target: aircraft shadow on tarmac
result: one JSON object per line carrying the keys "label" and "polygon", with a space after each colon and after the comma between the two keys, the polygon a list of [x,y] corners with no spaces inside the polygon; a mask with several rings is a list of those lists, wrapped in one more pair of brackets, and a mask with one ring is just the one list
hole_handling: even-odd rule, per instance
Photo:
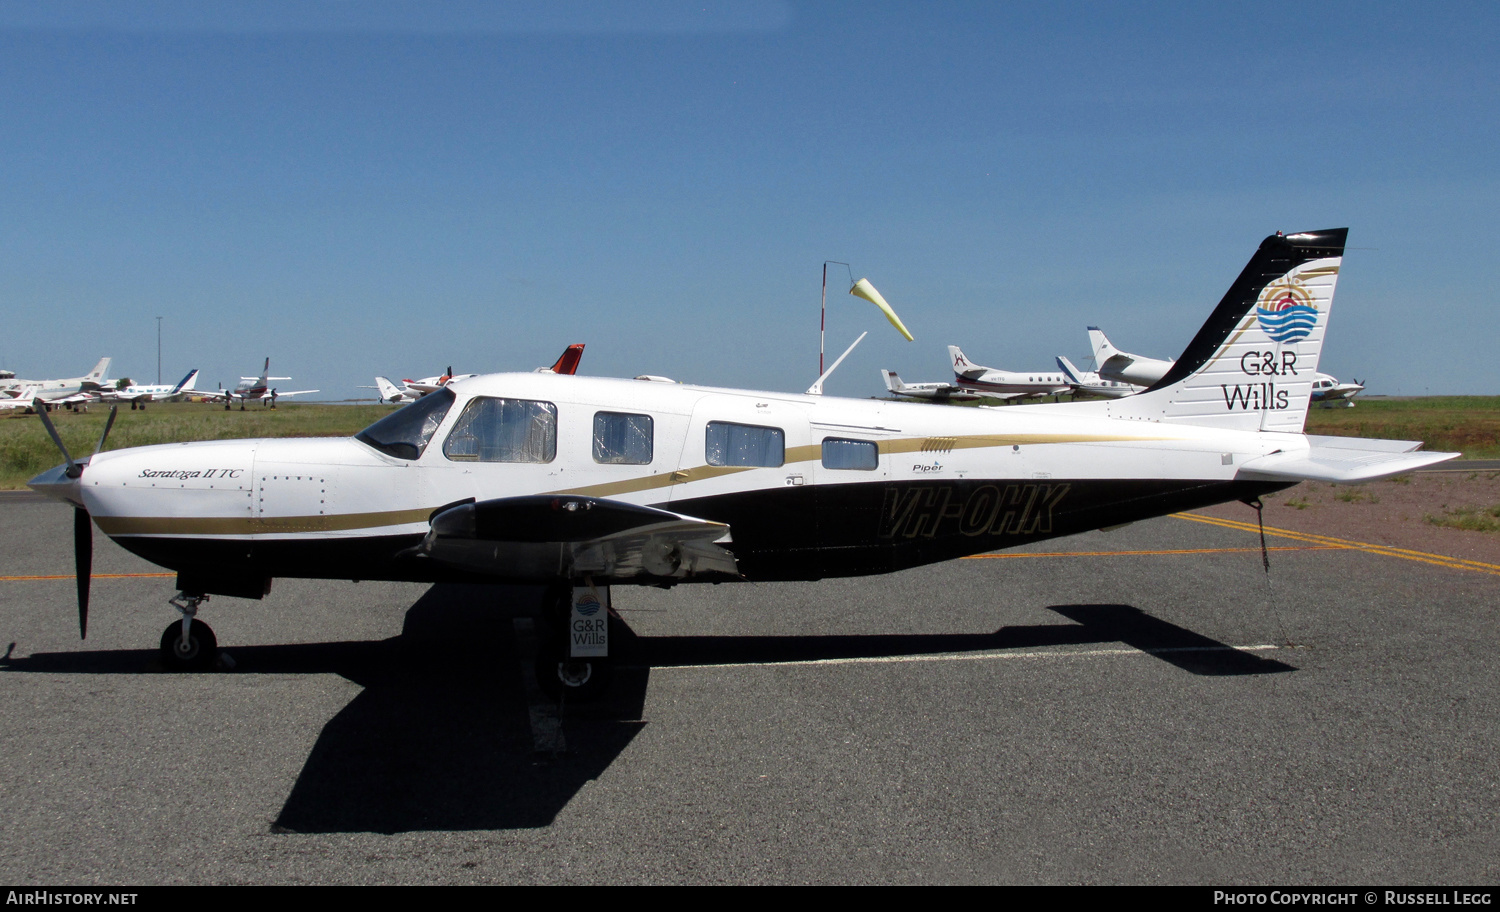
{"label": "aircraft shadow on tarmac", "polygon": [[[432,586],[407,612],[402,634],[389,640],[229,647],[238,674],[338,674],[362,686],[362,692],[326,723],[272,828],[281,832],[398,832],[546,827],[583,786],[606,770],[639,732],[651,667],[888,657],[1120,643],[1148,652],[1179,668],[1199,675],[1252,675],[1295,670],[1292,666],[1238,650],[1125,605],[1063,605],[1050,608],[1072,623],[1003,627],[992,634],[790,637],[638,637],[622,623],[611,647],[618,665],[607,702],[562,706],[566,751],[555,756],[538,753],[516,643],[515,618],[531,614],[541,594],[532,586]],[[154,650],[41,653],[24,658],[0,657],[0,669],[11,672],[138,675],[159,669]]]}

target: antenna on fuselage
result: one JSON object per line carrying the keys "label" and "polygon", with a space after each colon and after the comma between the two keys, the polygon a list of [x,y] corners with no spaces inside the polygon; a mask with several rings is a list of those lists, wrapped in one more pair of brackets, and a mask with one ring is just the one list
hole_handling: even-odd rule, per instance
{"label": "antenna on fuselage", "polygon": [[824,382],[863,339],[869,333],[867,331],[862,333],[845,351],[814,383],[806,392],[807,395],[822,395]]}

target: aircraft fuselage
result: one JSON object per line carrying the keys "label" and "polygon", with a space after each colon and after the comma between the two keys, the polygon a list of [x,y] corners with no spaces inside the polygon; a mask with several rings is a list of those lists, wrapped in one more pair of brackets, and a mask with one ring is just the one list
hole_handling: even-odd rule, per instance
{"label": "aircraft fuselage", "polygon": [[[1151,423],[1039,409],[937,409],[920,404],[700,388],[666,383],[529,373],[494,375],[459,381],[419,454],[385,452],[357,438],[216,441],[144,447],[98,454],[77,482],[76,498],[111,539],[206,591],[251,594],[260,580],[282,577],[410,580],[555,579],[497,561],[492,573],[446,566],[412,555],[436,511],[452,504],[540,494],[601,499],[652,507],[729,525],[740,572],[750,580],[806,579],[887,572],[1256,495],[1288,486],[1283,482],[1235,480],[1236,464],[1290,445],[1302,437]],[[462,416],[481,399],[495,409],[528,407],[551,427],[551,441],[524,461],[494,461],[488,447],[458,428]],[[623,458],[599,440],[613,428],[650,429]],[[437,410],[428,397],[407,409]]]}

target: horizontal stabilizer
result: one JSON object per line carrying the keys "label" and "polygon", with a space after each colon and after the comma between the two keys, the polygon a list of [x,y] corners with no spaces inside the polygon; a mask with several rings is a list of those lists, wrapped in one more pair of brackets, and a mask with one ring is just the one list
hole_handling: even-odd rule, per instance
{"label": "horizontal stabilizer", "polygon": [[1400,475],[1455,458],[1462,454],[1420,451],[1421,442],[1307,435],[1309,450],[1272,454],[1254,459],[1243,464],[1236,475],[1236,480],[1269,480],[1320,481],[1336,483],[1359,483]]}

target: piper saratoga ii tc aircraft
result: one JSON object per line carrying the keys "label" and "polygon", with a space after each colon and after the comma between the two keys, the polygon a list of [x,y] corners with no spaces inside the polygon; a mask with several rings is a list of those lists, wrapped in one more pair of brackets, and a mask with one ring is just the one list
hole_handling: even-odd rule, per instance
{"label": "piper saratoga ii tc aircraft", "polygon": [[[1304,480],[1360,482],[1411,471],[1459,454],[1418,452],[1421,443],[1309,436],[1301,433],[1348,231],[1339,229],[1267,237],[1166,377],[1139,395],[1121,399],[984,409],[700,387],[648,379],[604,379],[546,373],[496,374],[451,383],[349,438],[212,441],[103,451],[32,478],[29,487],[74,506],[82,631],[86,624],[92,524],[136,555],[176,571],[178,620],[162,634],[167,664],[200,668],[216,656],[213,632],[195,616],[210,594],[262,598],[275,577],[541,583],[552,586],[538,669],[552,691],[578,695],[600,688],[608,670],[610,586],[803,579],[884,573],[1234,500],[1248,501]],[[1274,317],[1290,305],[1311,318],[1292,327]]]}

